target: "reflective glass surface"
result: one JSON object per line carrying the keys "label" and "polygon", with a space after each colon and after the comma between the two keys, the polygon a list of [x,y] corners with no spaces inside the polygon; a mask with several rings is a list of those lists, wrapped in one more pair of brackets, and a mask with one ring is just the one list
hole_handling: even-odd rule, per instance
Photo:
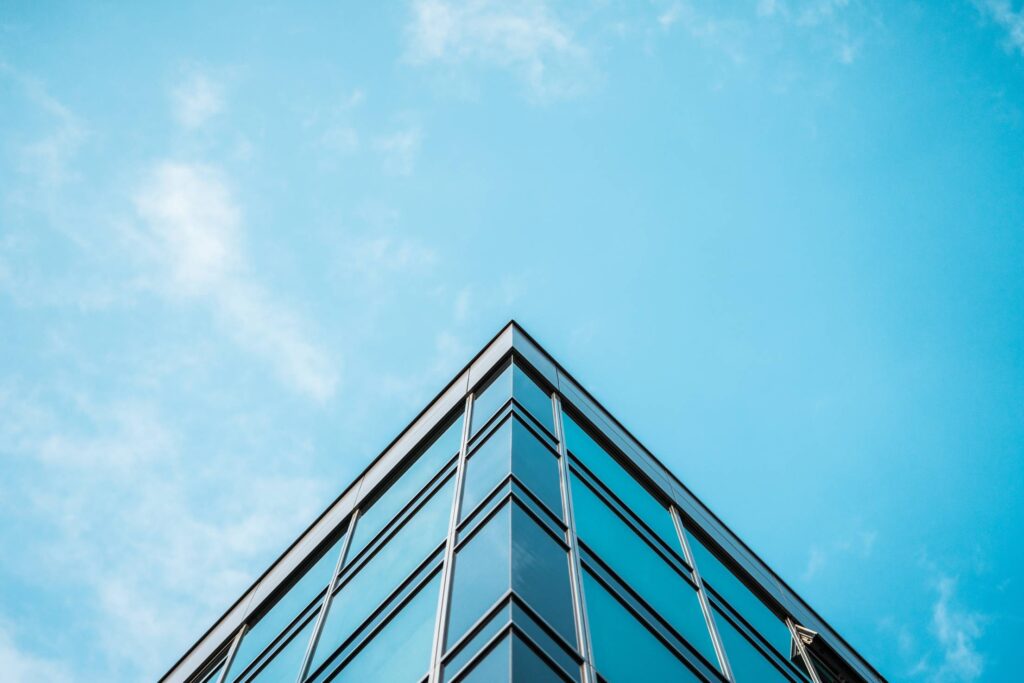
{"label": "reflective glass surface", "polygon": [[315,621],[311,618],[298,634],[279,650],[269,662],[255,677],[248,679],[252,683],[294,683],[298,676],[312,632]]}
{"label": "reflective glass surface", "polygon": [[507,421],[503,426],[490,435],[479,447],[470,454],[467,460],[461,506],[461,518],[466,518],[484,498],[510,471],[511,433],[510,425]]}
{"label": "reflective glass surface", "polygon": [[474,400],[471,422],[471,435],[476,434],[479,430],[512,395],[512,366],[508,365],[482,392],[477,394]]}
{"label": "reflective glass surface", "polygon": [[458,679],[462,683],[502,683],[509,680],[511,660],[510,653],[510,636],[507,636],[496,644],[492,648],[467,674]]}
{"label": "reflective glass surface", "polygon": [[510,560],[511,510],[507,504],[489,519],[483,527],[458,550],[454,566],[447,641],[449,645],[457,641],[498,599],[510,587]]}
{"label": "reflective glass surface", "polygon": [[515,634],[512,638],[512,680],[516,683],[562,683],[563,679],[557,675],[547,663],[528,645]]}
{"label": "reflective glass surface", "polygon": [[480,649],[486,643],[506,625],[511,618],[512,608],[507,602],[504,606],[500,607],[476,633],[464,642],[460,644],[458,652],[450,657],[445,664],[444,681],[450,681],[460,670]]}
{"label": "reflective glass surface", "polygon": [[512,586],[523,599],[569,643],[576,643],[569,576],[568,556],[565,550],[526,513],[520,507],[512,505]]}
{"label": "reflective glass surface", "polygon": [[343,536],[328,548],[314,564],[308,568],[305,572],[243,636],[231,666],[227,680],[234,680],[299,614],[320,592],[326,589],[338,559],[344,540]]}
{"label": "reflective glass surface", "polygon": [[584,571],[583,584],[595,664],[599,674],[612,683],[677,683],[700,680],[598,582],[588,573]]}
{"label": "reflective glass surface", "polygon": [[460,417],[437,438],[408,468],[365,512],[361,512],[356,525],[351,546],[347,552],[348,562],[355,558],[362,549],[442,468],[459,450],[461,443],[462,417]]}
{"label": "reflective glass surface", "polygon": [[218,680],[218,678],[223,668],[223,662],[213,669],[202,679],[202,683],[213,683]]}
{"label": "reflective glass surface", "polygon": [[787,683],[791,680],[784,675],[774,666],[719,612],[715,610],[715,621],[731,668],[737,683]]}
{"label": "reflective glass surface", "polygon": [[590,548],[626,583],[642,597],[712,664],[717,664],[717,659],[704,615],[696,592],[686,580],[657,554],[648,543],[635,533],[585,484],[574,474],[571,478],[574,514],[579,538]]}
{"label": "reflective glass surface", "polygon": [[687,530],[687,540],[694,557],[694,561],[703,581],[722,597],[782,655],[788,656],[791,644],[791,635],[785,623],[703,544]]}
{"label": "reflective glass surface", "polygon": [[674,524],[668,510],[649,493],[639,482],[567,415],[563,412],[563,422],[567,447],[598,479],[621,499],[629,509],[648,525],[670,548],[678,551],[680,547]]}
{"label": "reflective glass surface", "polygon": [[316,669],[370,614],[444,539],[447,533],[455,479],[451,477],[405,524],[333,597],[310,670]]}
{"label": "reflective glass surface", "polygon": [[437,574],[372,638],[333,680],[342,682],[389,683],[415,683],[426,674],[430,663],[430,655],[441,574]]}
{"label": "reflective glass surface", "polygon": [[580,667],[578,661],[565,650],[564,646],[539,625],[530,614],[517,603],[513,603],[512,610],[514,620],[517,626],[523,630],[535,643],[558,663],[566,673],[576,680],[580,681]]}
{"label": "reflective glass surface", "polygon": [[549,431],[554,435],[553,406],[551,396],[526,375],[520,367],[514,365],[513,372],[513,395],[520,404]]}

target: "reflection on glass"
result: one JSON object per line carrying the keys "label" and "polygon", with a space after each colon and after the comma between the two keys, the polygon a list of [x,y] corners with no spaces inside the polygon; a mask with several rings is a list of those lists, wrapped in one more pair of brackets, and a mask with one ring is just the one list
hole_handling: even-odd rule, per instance
{"label": "reflection on glass", "polygon": [[791,640],[791,636],[786,624],[701,542],[687,530],[687,539],[694,558],[695,565],[703,581],[722,597],[774,647],[781,655],[788,656]]}
{"label": "reflection on glass", "polygon": [[334,596],[317,645],[310,670],[315,670],[335,649],[341,645],[370,614],[443,540],[447,532],[454,485],[454,477],[439,489],[405,524]]}
{"label": "reflection on glass", "polygon": [[507,505],[499,511],[464,545],[458,551],[455,559],[447,640],[448,646],[457,641],[509,587],[510,560],[510,509]]}
{"label": "reflection on glass", "polygon": [[459,679],[459,683],[502,683],[510,680],[510,638],[507,636],[498,643],[464,676]]}
{"label": "reflection on glass", "polygon": [[485,440],[469,457],[467,461],[462,506],[462,518],[467,517],[491,490],[511,472],[560,519],[561,517],[561,496],[557,457],[553,451],[542,444],[518,419],[513,417],[508,419]]}
{"label": "reflection on glass", "polygon": [[297,635],[290,640],[283,648],[279,650],[269,662],[254,678],[250,679],[250,683],[293,683],[298,676],[315,621],[314,619],[310,619]]}
{"label": "reflection on glass", "polygon": [[512,636],[512,681],[516,683],[562,683],[563,679],[556,674],[551,668],[533,649],[517,636]]}
{"label": "reflection on glass", "polygon": [[426,674],[429,667],[435,614],[441,575],[436,574],[402,609],[342,670],[334,681],[358,683],[415,683]]}
{"label": "reflection on glass", "polygon": [[479,430],[512,395],[512,366],[507,366],[484,390],[475,397],[473,407],[471,422],[471,435],[475,435]]}
{"label": "reflection on glass", "polygon": [[715,610],[715,622],[721,637],[725,652],[737,683],[789,683],[789,678],[785,676],[762,655],[721,613]]}
{"label": "reflection on glass", "polygon": [[528,612],[515,602],[512,606],[513,618],[517,626],[521,628],[539,647],[556,661],[568,675],[576,681],[580,681],[580,667],[578,661],[565,650],[563,645],[550,636],[548,632],[541,627]]}
{"label": "reflection on glass", "polygon": [[462,418],[460,417],[444,431],[374,503],[364,512],[358,518],[351,546],[347,553],[349,563],[359,552],[443,467],[459,450],[461,443]]}
{"label": "reflection on glass", "polygon": [[589,468],[599,480],[620,498],[630,510],[642,520],[672,549],[678,551],[680,547],[674,524],[667,509],[660,503],[606,451],[567,415],[563,412],[563,422],[567,448]]}
{"label": "reflection on glass", "polygon": [[568,568],[568,556],[564,549],[525,512],[516,505],[512,505],[512,586],[523,599],[569,643],[576,643]]}
{"label": "reflection on glass", "polygon": [[575,475],[571,479],[574,514],[579,538],[619,575],[625,582],[639,594],[712,664],[718,661],[696,591],[639,536],[635,533]]}
{"label": "reflection on glass", "polygon": [[344,540],[344,535],[327,549],[315,563],[308,568],[305,572],[244,635],[238,647],[226,680],[230,681],[237,677],[309,604],[328,585]]}
{"label": "reflection on glass", "polygon": [[595,579],[588,573],[584,571],[583,584],[595,664],[599,674],[611,683],[677,683],[700,680],[645,627],[639,622]]}
{"label": "reflection on glass", "polygon": [[486,643],[495,635],[509,622],[512,613],[510,605],[506,602],[504,606],[500,607],[476,633],[459,646],[459,651],[448,659],[445,665],[444,678],[446,682],[451,680],[460,670],[480,649]]}
{"label": "reflection on glass", "polygon": [[553,411],[551,396],[528,377],[519,366],[514,366],[513,373],[513,394],[518,402],[536,419],[553,434],[554,430]]}

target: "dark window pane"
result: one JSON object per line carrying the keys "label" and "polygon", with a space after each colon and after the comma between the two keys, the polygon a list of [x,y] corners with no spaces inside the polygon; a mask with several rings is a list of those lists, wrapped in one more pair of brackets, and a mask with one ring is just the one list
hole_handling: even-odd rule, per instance
{"label": "dark window pane", "polygon": [[440,575],[436,574],[402,609],[345,667],[334,680],[339,682],[366,683],[415,683],[426,674],[429,667],[434,623],[437,606]]}
{"label": "dark window pane", "polygon": [[315,653],[311,670],[319,666],[399,585],[444,539],[447,533],[454,485],[454,477],[440,488],[370,560],[333,597]]}
{"label": "dark window pane", "polygon": [[510,508],[506,506],[499,511],[464,545],[458,550],[455,560],[447,642],[448,646],[458,640],[509,588],[510,520]]}
{"label": "dark window pane", "polygon": [[513,373],[513,394],[518,402],[526,408],[528,412],[553,434],[554,429],[552,401],[550,395],[530,379],[518,366],[514,366]]}
{"label": "dark window pane", "polygon": [[560,518],[562,517],[561,494],[557,456],[546,447],[521,423],[517,419],[512,421],[512,470],[528,489],[542,501]]}
{"label": "dark window pane", "polygon": [[506,625],[511,619],[511,607],[507,602],[504,606],[498,609],[480,629],[465,642],[461,644],[457,653],[450,657],[445,665],[444,678],[446,682],[451,680],[460,670],[480,649],[486,643]]}
{"label": "dark window pane", "polygon": [[471,435],[475,435],[478,431],[501,406],[505,404],[512,394],[512,369],[509,365],[484,390],[475,397],[473,407],[471,422]]}
{"label": "dark window pane", "polygon": [[315,620],[310,619],[300,632],[286,644],[254,678],[248,680],[252,683],[294,683],[298,676],[311,635]]}
{"label": "dark window pane", "polygon": [[347,554],[349,563],[374,536],[390,522],[394,517],[442,468],[459,450],[461,443],[462,417],[460,417],[431,445],[408,468],[365,512],[361,512],[353,536],[352,544]]}
{"label": "dark window pane", "polygon": [[716,611],[715,620],[731,668],[737,683],[788,683],[790,679],[785,676],[774,666],[722,615]]}
{"label": "dark window pane", "polygon": [[674,524],[667,509],[659,502],[628,472],[606,451],[567,415],[563,412],[563,422],[567,448],[589,468],[599,480],[620,498],[630,510],[646,523],[671,548],[678,551],[680,547]]}
{"label": "dark window pane", "polygon": [[521,597],[569,643],[576,643],[567,553],[560,545],[517,505],[512,505],[512,586]]}
{"label": "dark window pane", "polygon": [[458,683],[502,683],[510,679],[510,637],[507,636],[498,643],[470,670],[468,674],[458,679]]}
{"label": "dark window pane", "polygon": [[534,620],[532,616],[518,604],[514,603],[512,607],[514,620],[517,626],[523,630],[538,646],[556,661],[569,676],[578,681],[580,680],[580,667],[578,662],[564,647],[560,642],[555,639]]}
{"label": "dark window pane", "polygon": [[784,656],[788,656],[791,640],[791,635],[785,623],[703,544],[687,530],[687,539],[694,556],[694,561],[703,581],[723,598],[774,647]]}
{"label": "dark window pane", "polygon": [[678,683],[700,680],[648,630],[588,573],[584,572],[583,582],[595,664],[599,674],[612,683]]}
{"label": "dark window pane", "polygon": [[562,683],[563,679],[557,675],[545,661],[528,645],[517,636],[512,637],[512,680],[516,683]]}
{"label": "dark window pane", "polygon": [[696,591],[639,536],[635,533],[576,476],[572,476],[572,493],[575,522],[580,539],[632,588],[639,594],[712,664],[718,662]]}
{"label": "dark window pane", "polygon": [[329,582],[344,540],[344,535],[326,550],[323,554],[277,601],[243,636],[238,648],[226,680],[233,680],[298,616],[321,591],[325,590]]}
{"label": "dark window pane", "polygon": [[466,470],[461,508],[463,518],[467,517],[483,499],[485,495],[497,485],[510,472],[511,434],[510,424],[506,422],[503,426],[491,434],[469,457],[466,463]]}

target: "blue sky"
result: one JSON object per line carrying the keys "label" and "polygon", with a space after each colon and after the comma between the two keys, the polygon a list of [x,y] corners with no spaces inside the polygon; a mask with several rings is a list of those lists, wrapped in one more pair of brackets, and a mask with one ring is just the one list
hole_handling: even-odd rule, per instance
{"label": "blue sky", "polygon": [[893,681],[1015,681],[1024,606],[1021,496],[1024,484],[1024,12],[1018,0],[892,3],[833,0],[598,2],[416,0],[408,3],[5,3],[0,12],[0,666],[7,681],[155,680],[506,320],[514,316],[851,642]]}

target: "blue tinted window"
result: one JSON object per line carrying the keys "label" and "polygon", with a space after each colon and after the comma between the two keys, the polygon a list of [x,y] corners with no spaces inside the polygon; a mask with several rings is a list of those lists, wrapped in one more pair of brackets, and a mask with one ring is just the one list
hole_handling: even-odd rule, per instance
{"label": "blue tinted window", "polygon": [[552,401],[550,395],[530,379],[518,366],[514,366],[513,373],[513,394],[518,402],[526,408],[528,412],[553,434],[554,429]]}
{"label": "blue tinted window", "polygon": [[460,683],[502,683],[510,680],[510,648],[511,644],[510,637],[506,636],[489,651],[480,661],[475,664],[468,674],[458,679]]}
{"label": "blue tinted window", "polygon": [[508,366],[481,392],[476,396],[474,401],[471,422],[471,434],[475,434],[512,395],[512,367]]}
{"label": "blue tinted window", "polygon": [[249,679],[250,683],[292,683],[297,679],[307,648],[315,621],[311,618],[300,632],[278,651],[265,667],[254,677]]}
{"label": "blue tinted window", "polygon": [[243,636],[231,666],[227,680],[232,680],[240,674],[310,603],[320,592],[326,589],[337,562],[344,536],[329,547],[315,563],[308,568],[305,572]]}
{"label": "blue tinted window", "polygon": [[483,499],[510,471],[511,431],[508,421],[503,426],[491,434],[467,459],[462,501],[461,505],[462,519],[469,515]]}
{"label": "blue tinted window", "polygon": [[334,681],[358,683],[415,683],[426,674],[429,667],[433,633],[440,581],[439,573],[423,587],[381,631],[376,634],[342,670]]}
{"label": "blue tinted window", "polygon": [[512,682],[517,683],[562,683],[563,679],[556,674],[552,669],[533,649],[517,636],[512,637]]}
{"label": "blue tinted window", "polygon": [[716,663],[717,659],[696,591],[640,537],[636,534],[577,477],[572,475],[572,491],[575,522],[580,539],[602,559],[627,584],[637,592],[693,646],[711,663]]}
{"label": "blue tinted window", "polygon": [[788,656],[791,639],[791,635],[785,623],[703,544],[687,530],[687,537],[696,567],[703,581],[722,597],[774,647],[782,654]]}
{"label": "blue tinted window", "polygon": [[715,620],[731,668],[737,683],[760,683],[787,682],[791,680],[785,676],[762,655],[726,618],[716,611]]}
{"label": "blue tinted window", "polygon": [[679,543],[674,524],[667,509],[650,494],[644,487],[567,415],[563,412],[563,422],[567,448],[589,468],[599,480],[613,492],[673,550],[679,550]]}
{"label": "blue tinted window", "polygon": [[576,658],[569,654],[565,647],[538,624],[530,614],[517,603],[514,603],[512,607],[513,618],[517,626],[521,628],[539,647],[556,661],[561,666],[563,670],[575,680],[580,681],[580,667]]}
{"label": "blue tinted window", "polygon": [[676,683],[700,680],[602,586],[588,573],[584,572],[583,584],[595,664],[599,674],[612,683]]}
{"label": "blue tinted window", "polygon": [[543,502],[560,518],[562,512],[558,462],[554,453],[546,447],[518,420],[512,420],[512,470],[528,489]]}
{"label": "blue tinted window", "polygon": [[568,567],[568,557],[566,551],[525,512],[518,506],[512,505],[512,586],[523,599],[569,643],[576,643]]}
{"label": "blue tinted window", "polygon": [[454,485],[451,478],[405,524],[333,597],[315,653],[311,670],[319,666],[399,585],[444,539],[447,533]]}
{"label": "blue tinted window", "polygon": [[361,513],[358,519],[351,546],[347,554],[349,561],[357,556],[360,550],[382,529],[391,521],[394,517],[442,468],[459,450],[461,443],[462,417],[460,417],[425,451],[410,466],[366,511]]}
{"label": "blue tinted window", "polygon": [[480,649],[486,643],[508,623],[511,617],[511,608],[507,602],[503,607],[499,608],[479,630],[465,642],[461,644],[457,653],[450,657],[445,665],[444,680],[449,682],[460,670]]}
{"label": "blue tinted window", "polygon": [[510,564],[509,560],[510,544],[510,508],[506,506],[499,511],[471,538],[458,551],[455,559],[447,642],[449,645],[457,641],[498,599],[509,587]]}

